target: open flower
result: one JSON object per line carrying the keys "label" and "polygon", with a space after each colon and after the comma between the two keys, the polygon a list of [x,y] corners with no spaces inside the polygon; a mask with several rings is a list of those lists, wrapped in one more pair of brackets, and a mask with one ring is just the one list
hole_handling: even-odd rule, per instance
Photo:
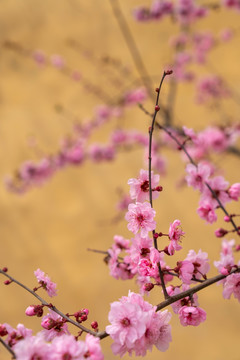
{"label": "open flower", "polygon": [[148,236],[148,232],[154,230],[156,226],[156,222],[153,220],[156,213],[154,209],[153,210],[150,204],[151,203],[146,202],[142,203],[138,202],[135,204],[129,204],[128,209],[128,211],[125,217],[125,218],[128,222],[128,229],[134,233],[135,235],[140,229],[140,233],[142,237],[146,237]]}

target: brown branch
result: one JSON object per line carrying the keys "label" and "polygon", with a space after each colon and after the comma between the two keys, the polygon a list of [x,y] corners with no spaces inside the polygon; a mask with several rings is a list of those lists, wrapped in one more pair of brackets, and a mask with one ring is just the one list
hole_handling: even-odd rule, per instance
{"label": "brown branch", "polygon": [[[149,176],[149,200],[152,208],[153,208],[152,197],[152,188],[151,173],[152,169],[151,165],[152,159],[152,139],[154,128],[156,116],[159,110],[160,110],[159,103],[159,98],[162,85],[164,80],[166,76],[170,74],[170,73],[164,71],[159,86],[160,87],[156,89],[157,93],[156,101],[155,106],[155,111],[153,115],[151,127],[149,133],[149,153],[148,160],[149,170],[148,168]],[[161,284],[163,291],[164,297],[166,300],[169,296],[166,289],[163,272],[162,270],[160,260],[157,265],[160,278]],[[155,230],[152,231],[153,236],[153,240],[155,249],[158,250],[158,247],[157,240],[155,237]]]}
{"label": "brown branch", "polygon": [[8,344],[0,337],[0,343],[2,343],[2,344],[12,356],[12,359],[16,359],[16,356],[14,352]]}
{"label": "brown branch", "polygon": [[[197,168],[197,165],[192,158],[186,149],[184,143],[182,143],[173,135],[171,131],[164,126],[163,126],[158,123],[156,123],[156,125],[157,127],[165,132],[174,140],[181,150],[183,150],[185,154],[191,163],[192,164]],[[237,234],[239,234],[238,230],[239,231],[237,226],[232,218],[220,200],[216,193],[208,183],[208,182],[205,181],[204,183],[207,187],[211,193],[218,203],[219,206],[225,214],[225,215],[229,216],[230,220],[231,223],[233,227]]]}
{"label": "brown branch", "polygon": [[65,319],[70,323],[81,329],[81,330],[94,336],[97,336],[97,333],[87,328],[75,321],[70,318],[63,313],[54,306],[51,304],[50,304],[47,302],[32,290],[17,280],[12,277],[2,270],[0,268],[0,274],[4,275],[6,277],[10,280],[18,285],[28,292],[30,293],[41,302],[41,304],[46,306]]}

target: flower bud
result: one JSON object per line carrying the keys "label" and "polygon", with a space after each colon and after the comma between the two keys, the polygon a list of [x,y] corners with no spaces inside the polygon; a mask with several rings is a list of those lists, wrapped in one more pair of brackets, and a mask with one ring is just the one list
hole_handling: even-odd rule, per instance
{"label": "flower bud", "polygon": [[34,316],[41,317],[43,314],[43,306],[41,305],[31,305],[26,309],[25,314],[28,316]]}
{"label": "flower bud", "polygon": [[0,336],[4,336],[8,334],[7,330],[4,324],[0,324]]}
{"label": "flower bud", "polygon": [[48,318],[44,319],[41,323],[41,326],[45,329],[50,330],[56,325],[56,321],[54,321],[54,320],[50,318]]}
{"label": "flower bud", "polygon": [[151,283],[147,283],[145,284],[144,285],[144,290],[149,292],[153,289],[154,285]]}
{"label": "flower bud", "polygon": [[220,228],[216,230],[215,233],[216,237],[221,237],[225,236],[228,232],[228,231],[222,228]]}
{"label": "flower bud", "polygon": [[98,330],[98,322],[97,321],[93,321],[91,324],[91,327],[96,330],[97,328]]}

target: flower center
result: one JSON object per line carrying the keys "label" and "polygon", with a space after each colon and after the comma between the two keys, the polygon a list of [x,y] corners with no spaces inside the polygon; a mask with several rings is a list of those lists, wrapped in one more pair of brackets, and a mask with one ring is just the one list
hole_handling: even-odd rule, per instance
{"label": "flower center", "polygon": [[125,318],[121,320],[121,324],[125,327],[128,327],[130,324],[130,320],[127,318]]}
{"label": "flower center", "polygon": [[144,192],[148,192],[149,190],[149,181],[145,180],[142,184],[141,186],[141,190]]}
{"label": "flower center", "polygon": [[144,216],[141,214],[140,213],[137,217],[137,221],[139,222],[140,226],[144,220]]}

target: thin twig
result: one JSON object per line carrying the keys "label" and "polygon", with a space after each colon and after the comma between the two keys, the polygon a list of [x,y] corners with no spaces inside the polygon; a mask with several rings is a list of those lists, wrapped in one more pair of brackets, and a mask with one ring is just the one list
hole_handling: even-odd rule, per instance
{"label": "thin twig", "polygon": [[[167,133],[176,143],[179,147],[179,148],[183,150],[186,155],[191,163],[192,164],[197,168],[198,167],[197,165],[186,149],[185,145],[180,142],[172,133],[171,131],[164,126],[159,124],[160,123],[156,123],[156,126],[160,129]],[[217,195],[216,193],[209,184],[209,183],[205,181],[204,183],[207,187],[211,193],[218,203],[219,207],[221,208],[225,215],[229,216],[230,221],[233,227],[237,234],[239,234],[238,232],[238,228],[231,216],[230,216],[228,212]]]}
{"label": "thin twig", "polygon": [[[154,128],[156,116],[160,108],[159,105],[159,98],[162,85],[165,78],[168,73],[164,71],[160,82],[159,87],[157,90],[157,94],[155,106],[155,111],[153,115],[151,127],[149,133],[149,154],[148,158],[149,172],[149,200],[152,208],[153,208],[152,197],[152,188],[151,173],[152,169],[151,165],[152,159],[152,139]],[[157,265],[159,274],[164,296],[165,299],[169,298],[169,296],[166,289],[163,272],[162,270],[160,260]],[[155,230],[152,231],[153,237],[154,246],[158,251],[158,247],[157,240],[155,237]]]}
{"label": "thin twig", "polygon": [[8,344],[0,337],[0,343],[2,343],[2,344],[12,356],[12,359],[16,359],[16,356],[14,352]]}
{"label": "thin twig", "polygon": [[28,292],[30,293],[41,302],[41,304],[46,306],[65,319],[72,324],[79,328],[83,331],[88,333],[94,336],[97,336],[96,332],[92,331],[93,330],[88,329],[82,325],[75,321],[70,318],[63,313],[54,306],[55,305],[50,304],[47,302],[32,290],[17,280],[12,277],[2,270],[0,268],[0,273],[18,285]]}

